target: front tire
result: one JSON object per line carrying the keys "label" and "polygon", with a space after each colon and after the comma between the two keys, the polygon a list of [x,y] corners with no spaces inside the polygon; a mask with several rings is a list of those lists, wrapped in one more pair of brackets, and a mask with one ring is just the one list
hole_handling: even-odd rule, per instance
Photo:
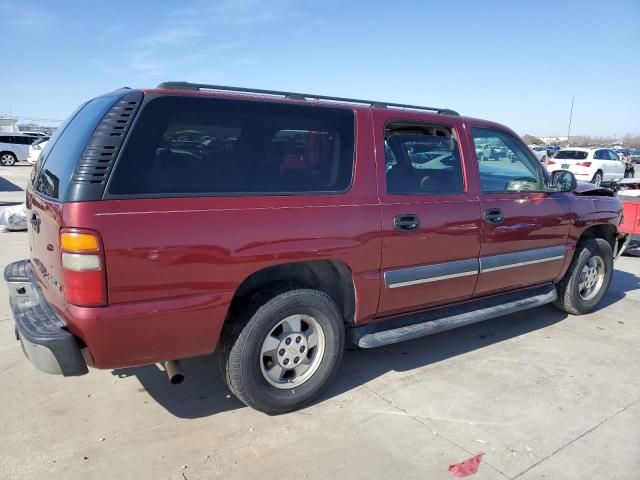
{"label": "front tire", "polygon": [[345,338],[343,319],[337,306],[329,296],[318,290],[282,287],[262,292],[252,298],[248,306],[244,307],[236,318],[227,319],[231,322],[223,334],[222,343],[221,365],[226,382],[233,393],[246,405],[268,414],[280,414],[301,408],[317,398],[335,375],[343,355]]}
{"label": "front tire", "polygon": [[556,285],[559,298],[553,303],[558,309],[574,315],[580,315],[592,312],[606,294],[611,282],[613,267],[613,254],[611,246],[607,241],[601,238],[584,240],[578,244],[573,259],[563,279]]}

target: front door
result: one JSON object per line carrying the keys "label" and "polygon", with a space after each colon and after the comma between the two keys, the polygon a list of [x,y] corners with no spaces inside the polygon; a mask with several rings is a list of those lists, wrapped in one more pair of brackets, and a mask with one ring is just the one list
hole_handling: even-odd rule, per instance
{"label": "front door", "polygon": [[428,125],[412,121],[398,121],[388,122],[383,118],[376,121],[376,152],[384,152],[384,158],[376,157],[379,171],[383,237],[382,254],[383,277],[378,314],[384,316],[438,305],[471,297],[477,280],[480,225],[480,208],[477,194],[469,192],[465,178],[462,153],[459,142],[461,126],[451,124]]}
{"label": "front door", "polygon": [[566,246],[570,223],[570,200],[567,193],[545,193],[545,177],[539,162],[520,140],[506,132],[483,128],[471,128],[471,137],[475,145],[490,144],[500,154],[492,160],[478,160],[481,192],[480,196],[482,215],[480,261],[480,273],[474,295],[483,295],[552,281],[560,273],[567,254]]}

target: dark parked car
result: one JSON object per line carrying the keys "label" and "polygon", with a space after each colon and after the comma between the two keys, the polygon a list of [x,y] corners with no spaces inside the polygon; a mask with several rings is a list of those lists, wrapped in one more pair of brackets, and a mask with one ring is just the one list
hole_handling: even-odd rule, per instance
{"label": "dark parked car", "polygon": [[[611,282],[614,260],[629,238],[618,231],[622,204],[608,190],[577,184],[571,172],[559,171],[550,176],[515,132],[500,124],[463,117],[451,110],[299,94],[169,82],[151,90],[117,90],[84,103],[54,134],[34,166],[26,195],[29,223],[30,258],[8,265],[5,271],[17,330],[26,356],[42,371],[70,376],[86,374],[89,367],[111,369],[163,362],[172,379],[179,380],[177,359],[218,352],[223,374],[232,392],[249,406],[273,414],[300,408],[316,398],[337,372],[346,341],[365,349],[411,339],[548,303],[574,315],[591,312],[601,301]],[[479,161],[477,154],[481,145],[490,145],[512,161]]]}

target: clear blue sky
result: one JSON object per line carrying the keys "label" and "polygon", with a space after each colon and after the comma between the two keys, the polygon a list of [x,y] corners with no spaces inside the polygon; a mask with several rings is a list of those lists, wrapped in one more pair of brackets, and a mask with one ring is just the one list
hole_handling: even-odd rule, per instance
{"label": "clear blue sky", "polygon": [[454,108],[463,114],[503,122],[522,134],[565,135],[571,96],[576,96],[573,133],[597,135],[640,134],[640,0],[578,1],[380,1],[314,0],[128,1],[90,2],[86,1],[0,0],[3,60],[0,75],[0,112],[27,117],[64,118],[81,101],[121,86],[150,87],[164,80],[183,80],[376,99]]}

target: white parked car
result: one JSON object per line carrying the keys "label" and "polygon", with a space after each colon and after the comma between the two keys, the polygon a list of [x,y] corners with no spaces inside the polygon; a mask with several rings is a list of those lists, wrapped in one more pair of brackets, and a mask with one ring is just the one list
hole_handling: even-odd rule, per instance
{"label": "white parked car", "polygon": [[0,164],[4,166],[12,166],[18,161],[24,161],[28,159],[29,147],[38,137],[29,136],[12,133],[10,134],[0,134]]}
{"label": "white parked car", "polygon": [[547,159],[548,155],[547,148],[544,146],[529,145],[530,150],[533,152],[540,162],[545,163]]}
{"label": "white parked car", "polygon": [[577,179],[599,185],[605,183],[609,183],[623,179],[625,175],[625,163],[621,161],[617,154],[610,149],[602,148],[567,148],[558,151],[552,159],[547,159],[546,165],[549,172],[557,170],[568,170],[572,172]]}
{"label": "white parked car", "polygon": [[23,136],[24,135],[35,137],[46,137],[48,136],[46,133],[33,131],[22,131],[20,132]]}
{"label": "white parked car", "polygon": [[48,137],[44,137],[37,140],[29,146],[29,150],[27,160],[32,165],[36,163],[40,155],[46,146],[48,142]]}

